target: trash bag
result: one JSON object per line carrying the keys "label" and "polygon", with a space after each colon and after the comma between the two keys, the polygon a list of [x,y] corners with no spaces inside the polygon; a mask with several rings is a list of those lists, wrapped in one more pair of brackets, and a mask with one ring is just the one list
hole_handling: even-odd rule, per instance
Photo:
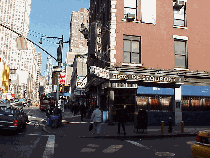
{"label": "trash bag", "polygon": [[89,126],[89,130],[90,132],[93,128],[93,124],[91,122]]}

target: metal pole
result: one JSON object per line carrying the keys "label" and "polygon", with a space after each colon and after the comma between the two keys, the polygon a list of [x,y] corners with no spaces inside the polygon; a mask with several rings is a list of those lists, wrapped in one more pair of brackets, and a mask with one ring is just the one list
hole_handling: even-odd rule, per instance
{"label": "metal pole", "polygon": [[59,95],[59,72],[57,72],[58,77],[57,86],[57,91],[56,104],[56,109],[58,109],[58,105]]}

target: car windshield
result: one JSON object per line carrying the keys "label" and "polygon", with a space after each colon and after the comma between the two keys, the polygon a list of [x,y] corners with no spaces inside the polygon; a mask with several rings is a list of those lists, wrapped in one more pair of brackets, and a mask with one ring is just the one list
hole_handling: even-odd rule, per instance
{"label": "car windshield", "polygon": [[5,106],[0,106],[0,112],[13,113],[13,109],[12,111],[11,107]]}

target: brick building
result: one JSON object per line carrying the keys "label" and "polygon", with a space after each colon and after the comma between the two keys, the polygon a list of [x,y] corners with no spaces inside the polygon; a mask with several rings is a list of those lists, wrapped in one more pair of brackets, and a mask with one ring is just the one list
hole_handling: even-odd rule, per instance
{"label": "brick building", "polygon": [[210,25],[208,7],[210,4],[209,2],[198,3],[198,1],[193,0],[189,1],[185,0],[174,0],[170,1],[166,0],[107,0],[90,0],[90,9],[89,32],[82,32],[89,35],[88,59],[87,63],[89,68],[86,89],[86,93],[88,97],[87,103],[92,109],[97,103],[104,111],[108,111],[108,118],[111,123],[115,118],[115,112],[121,105],[125,104],[130,117],[130,121],[134,121],[134,118],[137,111],[137,92],[141,86],[148,87],[173,88],[173,93],[171,101],[166,110],[174,115],[175,123],[179,123],[182,119],[182,85],[209,86],[210,57],[208,54],[210,33],[208,32]]}

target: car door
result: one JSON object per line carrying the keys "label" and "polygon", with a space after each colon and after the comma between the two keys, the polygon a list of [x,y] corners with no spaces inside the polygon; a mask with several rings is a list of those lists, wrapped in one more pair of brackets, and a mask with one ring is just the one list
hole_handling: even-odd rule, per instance
{"label": "car door", "polygon": [[209,158],[210,156],[210,138],[208,137],[201,136],[200,140],[201,138],[201,140],[199,144],[199,149],[198,153],[200,153],[198,155],[203,158]]}

